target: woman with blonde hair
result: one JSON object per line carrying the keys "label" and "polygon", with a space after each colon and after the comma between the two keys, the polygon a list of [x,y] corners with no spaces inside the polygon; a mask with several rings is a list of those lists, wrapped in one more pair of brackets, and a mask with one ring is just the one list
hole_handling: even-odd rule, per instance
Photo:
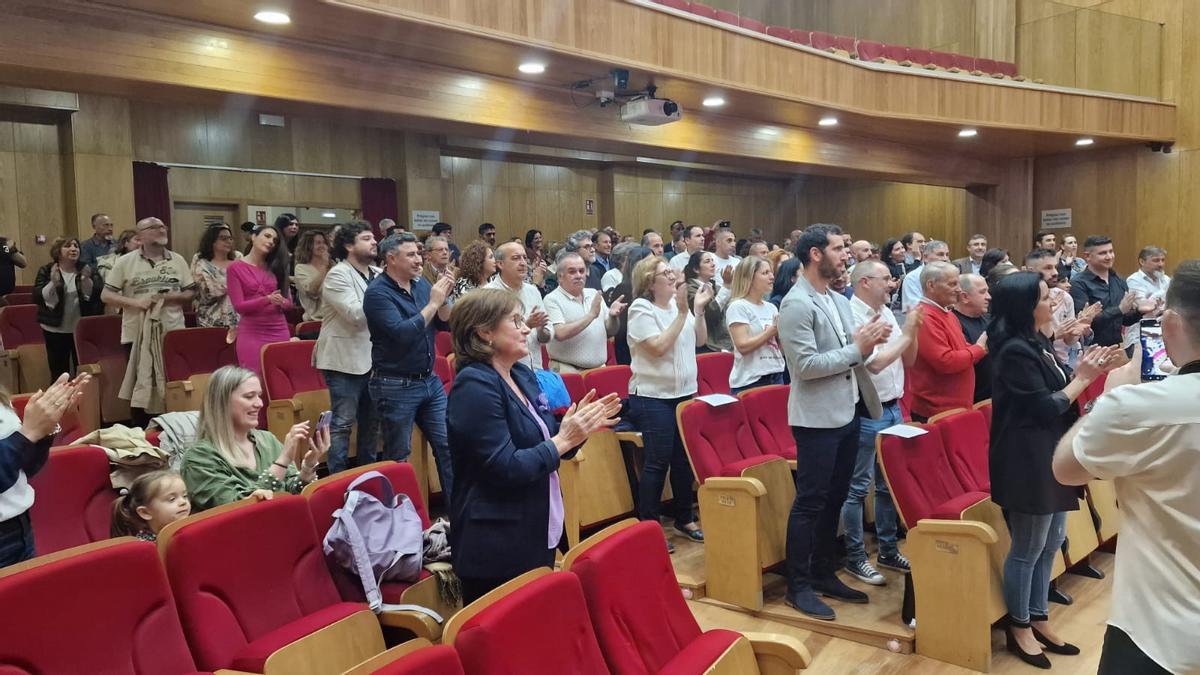
{"label": "woman with blonde hair", "polygon": [[778,340],[778,308],[767,299],[774,285],[774,275],[767,260],[756,256],[751,256],[741,260],[734,270],[730,298],[725,317],[734,348],[734,363],[729,379],[731,389],[734,394],[750,388],[783,383],[786,366]]}
{"label": "woman with blonde hair", "polygon": [[464,605],[529,570],[552,566],[563,532],[564,508],[557,470],[562,459],[570,457],[592,432],[614,425],[621,405],[615,394],[596,400],[594,390],[570,407],[560,424],[555,418],[531,368],[526,365],[529,329],[519,297],[508,291],[484,288],[468,293],[455,304],[449,321],[457,369],[447,411],[449,447],[453,461],[454,489],[451,496],[451,547],[454,570],[462,582]]}
{"label": "woman with blonde hair", "polygon": [[[703,541],[703,533],[695,522],[692,510],[692,472],[682,444],[675,413],[678,404],[691,398],[697,390],[696,344],[704,344],[707,334],[705,321],[696,319],[689,306],[687,285],[679,277],[679,271],[658,256],[650,256],[640,261],[633,270],[633,293],[636,298],[629,307],[627,337],[631,353],[630,408],[636,426],[643,434],[645,459],[639,487],[638,518],[658,522],[661,496],[669,467],[673,494],[672,514],[676,531],[696,541]],[[697,288],[693,298],[695,313],[702,316],[713,295],[711,285],[703,284]],[[668,540],[668,550],[674,549]]]}
{"label": "woman with blonde hair", "polygon": [[325,313],[322,303],[322,288],[325,278],[332,266],[330,247],[330,238],[323,232],[315,230],[307,230],[300,235],[295,251],[295,264],[293,279],[299,301],[303,309],[302,320],[307,321],[320,321],[324,319]]}
{"label": "woman with blonde hair", "polygon": [[200,511],[251,496],[267,500],[277,491],[298,494],[303,487],[314,480],[316,467],[331,445],[328,427],[312,431],[308,422],[301,422],[290,429],[282,443],[271,433],[257,428],[262,402],[262,389],[257,375],[252,371],[236,366],[225,366],[212,373],[200,410],[195,445],[186,451],[181,470],[194,510]]}
{"label": "woman with blonde hair", "polygon": [[452,296],[454,300],[461,297],[467,293],[485,285],[496,272],[496,265],[492,248],[482,241],[477,240],[466,247],[461,253],[459,263],[459,273]]}

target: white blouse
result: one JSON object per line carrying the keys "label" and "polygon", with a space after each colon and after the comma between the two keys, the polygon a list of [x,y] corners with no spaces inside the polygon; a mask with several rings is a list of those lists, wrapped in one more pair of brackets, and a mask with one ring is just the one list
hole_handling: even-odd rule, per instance
{"label": "white blouse", "polygon": [[649,398],[668,399],[680,398],[693,395],[697,392],[695,317],[689,312],[678,337],[673,345],[661,356],[652,355],[642,343],[665,332],[677,316],[678,310],[673,297],[667,309],[661,308],[644,298],[635,299],[628,309],[628,342],[632,358],[631,364],[632,376],[629,389],[630,393]]}

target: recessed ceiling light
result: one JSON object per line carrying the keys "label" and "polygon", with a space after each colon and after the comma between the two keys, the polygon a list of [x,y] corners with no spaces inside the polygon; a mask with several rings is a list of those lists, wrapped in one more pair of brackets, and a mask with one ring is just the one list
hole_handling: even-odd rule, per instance
{"label": "recessed ceiling light", "polygon": [[978,131],[975,129],[963,129],[958,132],[958,136],[961,138],[969,138],[974,137],[978,135]]}
{"label": "recessed ceiling light", "polygon": [[337,216],[338,215],[334,212],[323,212],[321,217],[328,218],[336,218]]}
{"label": "recessed ceiling light", "polygon": [[834,116],[829,115],[821,118],[818,123],[821,126],[836,126],[838,123],[838,119]]}
{"label": "recessed ceiling light", "polygon": [[523,73],[528,74],[540,74],[544,72],[546,67],[543,63],[537,62],[527,62],[519,65],[518,70]]}
{"label": "recessed ceiling light", "polygon": [[255,13],[254,18],[260,22],[277,25],[281,25],[290,24],[291,21],[289,15],[285,12],[273,10],[266,10]]}
{"label": "recessed ceiling light", "polygon": [[719,107],[725,105],[725,99],[719,96],[712,96],[704,99],[702,103],[704,107]]}
{"label": "recessed ceiling light", "polygon": [[1080,147],[1093,145],[1095,139],[1089,138],[1079,138],[1075,143],[1075,145]]}
{"label": "recessed ceiling light", "polygon": [[759,129],[757,133],[761,136],[777,136],[779,133],[778,129],[772,127],[768,127],[764,126]]}

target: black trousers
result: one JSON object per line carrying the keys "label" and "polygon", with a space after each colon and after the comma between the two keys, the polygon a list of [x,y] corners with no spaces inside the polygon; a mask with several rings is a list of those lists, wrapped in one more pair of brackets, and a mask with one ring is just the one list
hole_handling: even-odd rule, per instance
{"label": "black trousers", "polygon": [[51,332],[43,330],[51,381],[55,380],[63,373],[72,374],[77,363],[73,333],[59,333]]}
{"label": "black trousers", "polygon": [[1141,650],[1124,631],[1110,624],[1106,630],[1102,653],[1097,675],[1170,675],[1168,671],[1156,663]]}
{"label": "black trousers", "polygon": [[831,429],[791,427],[797,445],[796,497],[788,519],[786,546],[786,568],[790,592],[810,590],[813,581],[827,578],[835,574],[837,558],[836,538],[841,509],[847,496],[859,446],[860,417],[856,414],[850,424]]}

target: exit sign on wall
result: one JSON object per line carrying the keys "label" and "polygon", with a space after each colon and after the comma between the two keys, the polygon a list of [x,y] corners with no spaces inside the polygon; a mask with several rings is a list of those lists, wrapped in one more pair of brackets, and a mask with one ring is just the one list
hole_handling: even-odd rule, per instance
{"label": "exit sign on wall", "polygon": [[1041,210],[1041,229],[1070,229],[1072,225],[1072,208],[1063,209]]}

